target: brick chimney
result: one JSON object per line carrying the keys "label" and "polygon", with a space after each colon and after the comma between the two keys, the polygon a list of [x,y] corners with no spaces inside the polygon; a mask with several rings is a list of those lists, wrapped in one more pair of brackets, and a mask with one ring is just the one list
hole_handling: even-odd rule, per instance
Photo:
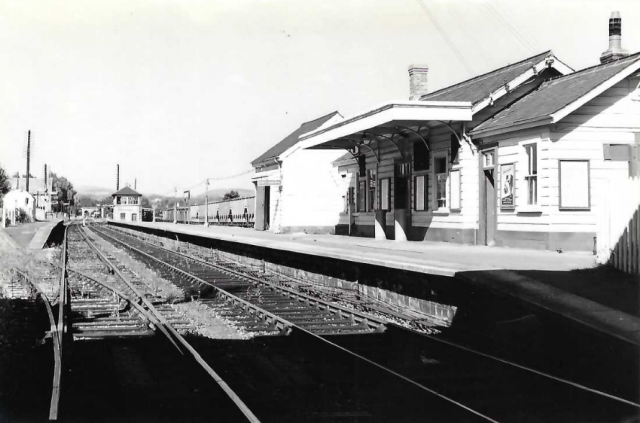
{"label": "brick chimney", "polygon": [[630,55],[627,51],[622,48],[621,43],[621,17],[619,11],[613,11],[609,19],[609,49],[601,54],[600,60],[602,64],[608,63]]}
{"label": "brick chimney", "polygon": [[428,84],[427,86],[428,78],[428,66],[426,65],[414,64],[409,66],[408,70],[409,74],[410,90],[410,100],[419,100],[421,96],[428,93]]}

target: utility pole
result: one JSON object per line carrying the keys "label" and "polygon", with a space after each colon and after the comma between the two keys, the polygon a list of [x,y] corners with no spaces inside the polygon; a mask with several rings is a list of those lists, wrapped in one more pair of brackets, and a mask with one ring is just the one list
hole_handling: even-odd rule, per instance
{"label": "utility pole", "polygon": [[134,181],[134,190],[137,190],[137,178],[135,178]]}
{"label": "utility pole", "polygon": [[208,192],[209,180],[207,177],[206,181],[206,185],[205,204],[205,227],[208,227]]}
{"label": "utility pole", "polygon": [[30,144],[31,146],[30,140],[31,132],[29,129],[28,133],[27,154],[27,165],[26,186],[26,190],[27,194],[29,192],[30,184]]}
{"label": "utility pole", "polygon": [[119,189],[119,164],[117,164],[117,176],[116,187],[116,191],[120,190]]}

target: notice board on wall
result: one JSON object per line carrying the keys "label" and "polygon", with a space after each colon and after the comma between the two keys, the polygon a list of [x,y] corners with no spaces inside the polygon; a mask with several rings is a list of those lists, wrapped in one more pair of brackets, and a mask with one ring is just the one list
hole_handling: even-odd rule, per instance
{"label": "notice board on wall", "polygon": [[590,209],[590,168],[588,160],[559,160],[559,209],[586,210]]}

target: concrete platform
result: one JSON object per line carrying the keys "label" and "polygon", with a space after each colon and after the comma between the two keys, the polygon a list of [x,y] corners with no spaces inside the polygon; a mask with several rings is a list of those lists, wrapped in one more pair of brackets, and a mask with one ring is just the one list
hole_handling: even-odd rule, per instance
{"label": "concrete platform", "polygon": [[37,222],[22,224],[17,226],[4,228],[2,231],[13,243],[13,248],[20,247],[31,249],[42,249],[44,246],[51,232],[62,220],[60,219],[44,222]]}
{"label": "concrete platform", "polygon": [[452,281],[463,279],[469,282],[517,299],[595,330],[640,346],[640,318],[615,308],[615,302],[605,305],[557,288],[537,278],[528,277],[527,272],[562,272],[562,278],[578,278],[583,277],[572,270],[596,267],[595,256],[589,254],[565,253],[523,249],[515,249],[433,242],[413,242],[377,241],[373,239],[331,235],[277,234],[244,228],[173,224],[169,223],[125,222],[129,225],[163,230],[176,234],[190,235],[270,249],[293,252],[319,258],[328,258],[438,276],[450,277]]}

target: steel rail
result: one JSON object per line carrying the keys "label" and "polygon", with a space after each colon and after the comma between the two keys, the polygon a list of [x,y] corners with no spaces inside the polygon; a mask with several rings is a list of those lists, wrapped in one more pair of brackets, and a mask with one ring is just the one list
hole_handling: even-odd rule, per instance
{"label": "steel rail", "polygon": [[[185,348],[223,390],[251,423],[260,423],[260,421],[249,408],[231,388],[209,365],[189,343],[185,340],[183,336],[179,334],[176,329],[166,321],[160,314],[161,320],[164,320],[166,327],[173,335]],[[159,314],[155,308],[147,300],[143,298],[153,312]],[[114,271],[119,272],[114,266]]]}
{"label": "steel rail", "polygon": [[[392,322],[388,323],[404,331],[408,331],[415,334],[425,337],[431,340],[451,346],[479,356],[499,362],[549,379],[558,382],[562,383],[581,390],[638,408],[640,408],[640,403],[633,402],[599,390],[557,376],[511,361],[476,350],[451,341],[441,339],[429,334],[418,332],[412,329],[403,327]],[[191,257],[182,253],[170,251],[186,257]],[[208,263],[201,260],[195,259],[201,262]]]}
{"label": "steel rail", "polygon": [[52,395],[50,405],[49,420],[57,420],[59,411],[59,406],[61,391],[62,368],[63,352],[64,334],[65,316],[67,297],[67,276],[66,272],[67,256],[67,244],[68,226],[65,226],[62,246],[61,263],[62,272],[61,273],[58,296],[58,317],[57,326],[55,331],[55,335],[58,339],[58,358],[54,363],[54,374]]}
{"label": "steel rail", "polygon": [[[46,308],[50,324],[50,334],[52,339],[54,358],[54,368],[61,369],[61,340],[57,331],[57,325],[51,306],[50,301],[46,294],[33,282],[29,278],[27,274],[17,269],[14,269],[16,273],[26,281],[30,285],[31,285],[42,299]],[[54,376],[52,386],[52,396],[49,416],[49,420],[57,420],[57,415],[58,411],[57,406],[59,402],[60,390],[59,391],[60,379],[59,374],[54,372]],[[54,402],[54,396],[58,396],[57,397]],[[55,389],[57,383],[58,389]],[[55,408],[53,408],[53,404],[55,404]]]}
{"label": "steel rail", "polygon": [[[132,237],[152,246],[166,251],[171,254],[178,255],[205,265],[225,273],[229,274],[261,284],[264,284],[277,291],[286,293],[289,296],[305,302],[310,305],[315,305],[321,310],[325,310],[333,314],[345,313],[352,316],[357,323],[364,323],[378,332],[383,331],[387,321],[372,315],[366,315],[359,313],[352,309],[335,304],[331,304],[305,294],[298,292],[286,287],[280,286],[268,281],[262,280],[254,276],[246,274],[215,264],[208,262],[197,257],[191,256],[177,251],[173,251],[160,246],[157,246],[146,241],[132,236]],[[110,235],[106,235],[124,245],[128,248],[133,248]],[[205,281],[202,282],[221,290],[222,292],[226,292],[222,288],[216,287]],[[377,322],[377,325],[370,324],[369,321]],[[188,274],[190,278],[196,275]],[[103,234],[102,231],[96,231]]]}
{"label": "steel rail", "polygon": [[183,270],[161,260],[141,250],[131,246],[101,231],[96,231],[99,233],[136,252],[149,258],[174,271],[198,283],[210,286],[223,296],[236,304],[240,304],[243,308],[247,308],[254,312],[256,316],[260,317],[264,320],[272,323],[276,322],[279,323],[282,331],[288,333],[291,327],[295,325],[287,320],[280,317],[249,302],[228,292],[227,291]]}
{"label": "steel rail", "polygon": [[80,227],[79,232],[85,241],[98,256],[102,261],[106,263],[123,282],[133,291],[135,295],[139,297],[144,305],[149,309],[149,311],[155,315],[159,322],[157,326],[181,354],[185,355],[180,348],[171,337],[167,331],[166,327],[170,326],[169,322],[158,312],[155,308],[133,285],[124,274],[118,270],[116,266],[104,255],[100,249],[91,242],[88,237],[83,231]]}
{"label": "steel rail", "polygon": [[[102,286],[106,289],[111,291],[117,295],[125,299],[137,310],[151,323],[157,326],[162,325],[159,321],[151,312],[147,310],[126,294],[109,285],[82,272],[72,269],[68,269],[69,272],[75,273],[82,277]],[[173,343],[172,339],[167,332],[165,335],[169,338],[168,339]],[[181,350],[178,348],[179,352]]]}
{"label": "steel rail", "polygon": [[[291,326],[313,337],[355,357],[366,362],[371,365],[389,373],[427,392],[444,400],[469,412],[491,423],[499,423],[499,422],[455,400],[405,376],[397,372],[356,353],[302,327],[290,322]],[[159,262],[164,263],[163,261],[123,242],[105,234],[107,236],[121,244]],[[177,269],[178,271],[204,283],[210,285],[212,285],[195,276],[181,270]],[[222,291],[221,288],[213,287]],[[165,263],[166,266],[172,266]],[[175,254],[181,253],[171,252]]]}

